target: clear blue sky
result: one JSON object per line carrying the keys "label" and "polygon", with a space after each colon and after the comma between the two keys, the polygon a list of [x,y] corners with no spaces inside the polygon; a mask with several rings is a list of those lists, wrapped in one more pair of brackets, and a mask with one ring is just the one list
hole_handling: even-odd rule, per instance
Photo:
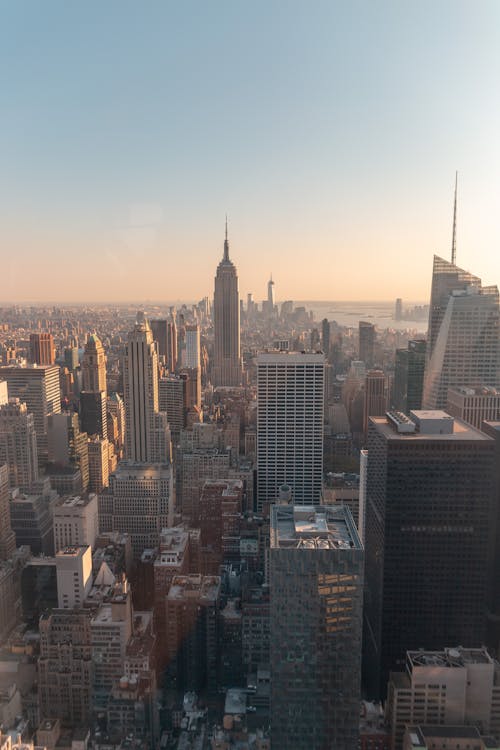
{"label": "clear blue sky", "polygon": [[291,0],[169,2],[0,0],[0,237],[4,281],[0,295],[5,300],[197,299],[213,292],[213,275],[222,250],[224,215],[229,214],[231,253],[239,269],[240,292],[262,300],[270,270],[274,274],[277,299],[425,299],[429,294],[432,253],[450,254],[454,170],[459,169],[458,263],[482,275],[485,282],[500,284],[500,3],[493,1],[296,2]]}

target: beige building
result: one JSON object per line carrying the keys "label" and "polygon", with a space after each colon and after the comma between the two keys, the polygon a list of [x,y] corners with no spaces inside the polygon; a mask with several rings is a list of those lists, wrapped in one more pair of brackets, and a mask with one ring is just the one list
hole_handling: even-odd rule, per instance
{"label": "beige building", "polygon": [[484,420],[493,421],[500,419],[500,391],[495,388],[485,386],[473,387],[460,386],[448,389],[447,403],[446,410],[452,416],[457,417],[480,430]]}
{"label": "beige building", "polygon": [[497,735],[500,731],[500,665],[491,658],[484,647],[471,649],[459,647],[448,648],[443,651],[415,651],[407,652],[406,672],[391,672],[388,687],[388,696],[386,706],[386,716],[391,732],[391,750],[402,750],[405,728],[409,725],[425,724],[455,726],[467,724],[477,726],[481,732]]}
{"label": "beige building", "polygon": [[93,548],[98,532],[98,502],[96,493],[59,498],[56,502],[53,513],[54,535],[55,552],[69,546],[89,545]]}
{"label": "beige building", "polygon": [[92,552],[90,546],[81,546],[77,547],[67,547],[57,552],[56,557],[57,590],[58,596],[58,605],[60,609],[70,609],[82,607],[86,598],[92,587]]}
{"label": "beige building", "polygon": [[89,492],[96,493],[100,493],[103,489],[109,485],[110,444],[107,439],[103,439],[96,436],[88,441],[89,476]]}

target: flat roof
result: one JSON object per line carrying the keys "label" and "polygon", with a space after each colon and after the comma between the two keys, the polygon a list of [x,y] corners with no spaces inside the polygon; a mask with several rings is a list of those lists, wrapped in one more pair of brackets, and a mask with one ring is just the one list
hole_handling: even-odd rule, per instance
{"label": "flat roof", "polygon": [[[454,417],[453,432],[446,434],[422,433],[417,431],[408,433],[398,433],[391,424],[389,424],[386,417],[372,416],[368,419],[376,428],[378,433],[383,435],[388,441],[407,442],[415,441],[420,442],[430,441],[434,442],[479,441],[485,442],[492,441],[491,437],[457,418]],[[426,416],[440,413],[428,410],[425,414],[424,419],[440,419],[440,417]]]}
{"label": "flat roof", "polygon": [[346,506],[340,504],[336,506],[288,505],[273,505],[271,512],[271,548],[332,549],[362,549],[362,545],[350,512]]}

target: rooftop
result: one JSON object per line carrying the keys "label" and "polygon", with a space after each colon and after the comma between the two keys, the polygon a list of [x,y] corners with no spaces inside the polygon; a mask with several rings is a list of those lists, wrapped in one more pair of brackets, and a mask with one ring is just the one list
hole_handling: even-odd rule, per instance
{"label": "rooftop", "polygon": [[363,549],[350,512],[346,506],[309,506],[273,505],[272,509],[271,524],[271,548],[336,549]]}
{"label": "rooftop", "polygon": [[461,668],[471,664],[493,664],[493,660],[489,655],[486,648],[474,648],[468,649],[460,646],[456,648],[447,648],[442,651],[407,651],[407,660],[408,668],[427,666],[434,666],[452,668]]}
{"label": "rooftop", "polygon": [[192,574],[194,575],[174,576],[168,595],[168,600],[178,600],[187,599],[202,600],[210,602],[215,602],[218,598],[221,584],[221,580],[219,576],[205,576],[198,574]]}
{"label": "rooftop", "polygon": [[419,431],[418,424],[415,431],[409,432],[399,432],[393,422],[386,416],[371,416],[368,421],[374,425],[378,433],[382,435],[389,441],[403,441],[407,442],[414,441],[437,441],[441,442],[458,441],[469,441],[482,442],[491,440],[492,439],[477,429],[459,419],[451,417],[444,412],[427,410],[423,412],[415,412],[420,415],[425,415],[423,419],[436,420],[441,420],[443,413],[447,418],[447,422],[449,425],[449,420],[453,420],[452,429],[448,432],[435,432]]}

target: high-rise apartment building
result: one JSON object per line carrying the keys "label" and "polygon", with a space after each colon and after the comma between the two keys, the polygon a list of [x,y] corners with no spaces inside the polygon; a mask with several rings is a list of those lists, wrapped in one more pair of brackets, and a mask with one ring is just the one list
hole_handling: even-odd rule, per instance
{"label": "high-rise apartment building", "polygon": [[48,333],[32,333],[30,336],[30,363],[38,365],[53,365],[55,361],[55,348],[52,334]]}
{"label": "high-rise apartment building", "polygon": [[483,287],[480,279],[438,256],[434,256],[427,350],[422,404],[425,409],[442,409],[446,406],[448,389],[457,386],[480,386],[500,387],[499,370],[499,333],[500,319],[498,290],[496,286]]}
{"label": "high-rise apartment building", "polygon": [[170,461],[170,433],[166,414],[159,412],[158,381],[158,357],[156,347],[149,324],[143,313],[138,313],[134,329],[129,335],[124,358],[124,390],[126,421],[126,456],[129,461],[147,463],[163,463]]}
{"label": "high-rise apartment building", "polygon": [[227,221],[223,258],[217,268],[215,280],[214,303],[213,313],[214,317],[214,357],[212,373],[213,386],[240,386],[242,378],[242,366],[240,352],[240,313],[237,270],[235,266],[229,257],[229,245],[227,235]]}
{"label": "high-rise apartment building", "polygon": [[48,415],[52,413],[60,413],[61,409],[59,370],[57,366],[45,365],[47,366],[17,367],[6,367],[0,369],[0,375],[7,382],[9,397],[18,399],[26,404],[28,412],[33,414],[37,443],[39,465],[44,465],[48,459],[48,442],[47,435]]}
{"label": "high-rise apartment building", "polygon": [[38,457],[36,437],[33,414],[28,413],[26,404],[19,401],[19,399],[13,398],[9,402],[0,407],[0,465],[7,464],[9,475],[9,483],[11,487],[17,487],[26,492],[38,478]]}
{"label": "high-rise apartment building", "polygon": [[419,648],[440,649],[450,642],[480,647],[484,641],[492,557],[495,510],[494,463],[495,459],[493,439],[441,411],[414,411],[410,419],[399,412],[388,412],[386,417],[370,417],[365,497],[366,526],[365,531],[366,569],[364,666],[367,687],[372,696],[384,692],[390,670],[400,668],[404,663],[406,651]]}
{"label": "high-rise apartment building", "polygon": [[422,396],[426,351],[426,340],[409,340],[407,349],[396,349],[394,381],[392,399],[392,403],[395,409],[407,414],[411,411],[421,409],[422,403]]}
{"label": "high-rise apartment building", "polygon": [[257,498],[260,509],[264,503],[273,503],[278,496],[279,487],[285,483],[292,488],[294,504],[319,504],[322,484],[323,460],[324,365],[324,355],[320,353],[309,354],[296,352],[259,353],[257,361],[258,397],[257,422]]}
{"label": "high-rise apartment building", "polygon": [[271,510],[271,534],[269,556],[270,610],[271,710],[271,738],[273,747],[315,750],[329,747],[341,750],[355,750],[358,746],[359,705],[360,699],[363,581],[363,549],[349,510],[343,506],[338,507],[274,505]]}
{"label": "high-rise apartment building", "polygon": [[368,369],[369,368],[373,367],[374,361],[375,329],[374,325],[365,321],[359,321],[359,360],[363,361]]}

